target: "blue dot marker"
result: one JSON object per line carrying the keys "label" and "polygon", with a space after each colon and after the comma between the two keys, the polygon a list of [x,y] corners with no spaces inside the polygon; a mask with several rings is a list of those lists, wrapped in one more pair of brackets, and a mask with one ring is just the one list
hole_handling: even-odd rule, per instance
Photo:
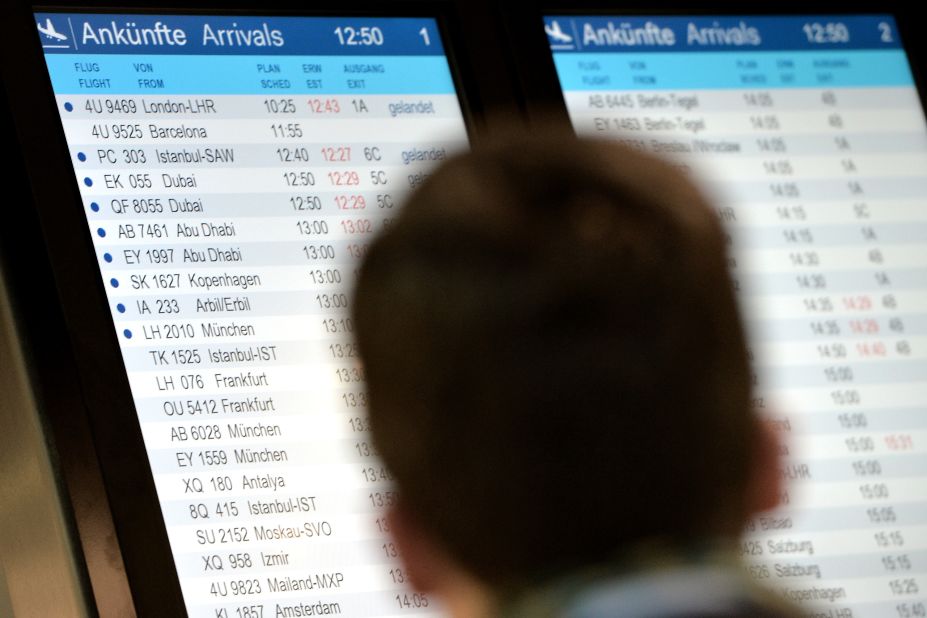
{"label": "blue dot marker", "polygon": [[73,106],[70,102],[66,102],[64,105],[65,110],[69,112],[73,111]]}
{"label": "blue dot marker", "polygon": [[88,177],[85,177],[84,182],[85,185],[89,187],[93,185],[93,181]]}
{"label": "blue dot marker", "polygon": [[109,253],[104,253],[104,257],[103,255],[104,260],[108,263],[111,263],[113,259],[112,255]]}
{"label": "blue dot marker", "polygon": [[102,228],[98,228],[97,232],[98,236],[102,238],[106,236],[106,231]]}
{"label": "blue dot marker", "polygon": [[127,329],[126,328],[123,332],[124,336],[128,339],[130,339],[132,338],[132,334],[131,330]]}
{"label": "blue dot marker", "polygon": [[80,151],[77,155],[78,160],[82,162],[86,161],[86,157],[85,153],[81,152]]}
{"label": "blue dot marker", "polygon": [[118,303],[116,306],[117,311],[120,313],[125,313],[126,309],[123,303]]}
{"label": "blue dot marker", "polygon": [[110,282],[112,286],[112,287],[117,288],[119,287],[119,282],[116,278],[112,278]]}
{"label": "blue dot marker", "polygon": [[100,208],[98,203],[94,202],[93,201],[90,205],[91,210],[94,212],[98,212]]}

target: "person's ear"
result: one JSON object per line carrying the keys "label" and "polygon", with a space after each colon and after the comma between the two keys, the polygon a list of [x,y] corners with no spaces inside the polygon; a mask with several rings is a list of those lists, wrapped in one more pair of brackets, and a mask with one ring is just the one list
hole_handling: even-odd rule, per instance
{"label": "person's ear", "polygon": [[784,486],[781,470],[781,452],[782,438],[772,425],[757,417],[755,421],[755,448],[752,459],[751,481],[748,490],[748,502],[747,506],[751,515],[777,507],[780,503]]}
{"label": "person's ear", "polygon": [[404,582],[423,593],[428,593],[441,600],[445,614],[450,617],[485,618],[497,615],[493,598],[485,586],[462,569],[456,563],[413,514],[404,509],[401,501],[386,513],[393,541],[397,545],[403,565]]}
{"label": "person's ear", "polygon": [[444,562],[443,555],[428,535],[410,514],[403,509],[400,503],[391,507],[387,514],[390,532],[400,554],[403,565],[403,579],[420,592],[432,592],[439,588]]}

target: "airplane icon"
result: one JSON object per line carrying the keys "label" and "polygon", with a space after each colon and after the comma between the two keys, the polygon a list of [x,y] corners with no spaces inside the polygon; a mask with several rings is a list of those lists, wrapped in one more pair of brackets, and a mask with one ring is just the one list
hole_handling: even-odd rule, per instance
{"label": "airplane icon", "polygon": [[554,20],[550,25],[545,25],[545,31],[550,38],[555,41],[566,44],[570,44],[574,41],[572,37],[562,31],[558,21]]}
{"label": "airplane icon", "polygon": [[68,37],[61,33],[57,32],[50,18],[47,18],[44,28],[41,23],[37,22],[38,31],[50,40],[61,41],[67,41]]}

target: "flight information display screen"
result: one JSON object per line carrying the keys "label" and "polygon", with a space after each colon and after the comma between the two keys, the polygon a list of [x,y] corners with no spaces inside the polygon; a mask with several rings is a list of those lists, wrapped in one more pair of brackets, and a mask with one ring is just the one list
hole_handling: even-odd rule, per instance
{"label": "flight information display screen", "polygon": [[816,616],[870,618],[927,616],[927,125],[909,64],[892,16],[546,16],[544,25],[571,120],[579,133],[617,139],[642,150],[666,156],[692,172],[716,204],[732,243],[730,266],[747,321],[756,382],[754,406],[785,435],[783,475],[788,482],[781,510],[750,522],[741,548],[751,575]]}
{"label": "flight information display screen", "polygon": [[38,13],[35,19],[89,227],[74,234],[90,234],[112,314],[188,613],[195,617],[244,618],[323,615],[382,616],[435,611],[435,602],[408,589],[382,511],[394,501],[389,472],[379,464],[368,434],[363,370],[358,361],[347,304],[355,271],[372,235],[389,225],[403,194],[423,182],[431,165],[468,144],[462,111],[435,19]]}

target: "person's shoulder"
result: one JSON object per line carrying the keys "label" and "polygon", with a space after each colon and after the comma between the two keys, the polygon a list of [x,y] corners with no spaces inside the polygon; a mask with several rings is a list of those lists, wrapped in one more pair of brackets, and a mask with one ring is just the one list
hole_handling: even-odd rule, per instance
{"label": "person's shoulder", "polygon": [[710,563],[659,565],[654,568],[635,569],[599,574],[595,577],[567,578],[527,596],[502,614],[507,617],[590,618],[611,617],[634,618],[796,618],[801,615],[794,607],[770,591],[755,584],[735,563]]}
{"label": "person's shoulder", "polygon": [[727,608],[719,608],[710,612],[698,611],[684,611],[680,613],[664,614],[650,614],[645,618],[799,618],[802,614],[794,607],[772,597],[770,593],[765,592],[748,599],[743,599]]}
{"label": "person's shoulder", "polygon": [[801,615],[791,604],[787,603],[768,590],[760,587],[736,569],[710,565],[702,567],[691,567],[631,575],[592,587],[576,597],[561,615],[565,618],[596,618],[607,616],[630,618],[796,618]]}

